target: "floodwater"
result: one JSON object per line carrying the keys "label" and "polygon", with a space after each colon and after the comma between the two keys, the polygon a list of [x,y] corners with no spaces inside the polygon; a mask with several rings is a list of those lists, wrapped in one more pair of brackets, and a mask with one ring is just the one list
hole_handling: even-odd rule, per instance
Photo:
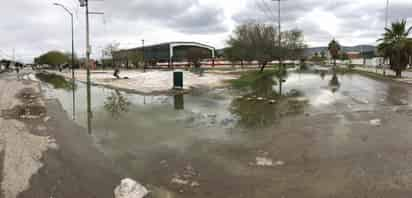
{"label": "floodwater", "polygon": [[[395,83],[380,81],[354,74],[340,75],[335,79],[330,75],[323,75],[308,73],[290,73],[283,87],[290,96],[279,100],[276,96],[277,87],[274,83],[275,79],[266,79],[247,93],[229,89],[219,89],[204,91],[195,91],[189,94],[173,96],[145,96],[96,86],[92,87],[92,132],[90,136],[98,149],[114,162],[119,171],[144,184],[149,184],[168,191],[167,195],[155,195],[159,197],[263,197],[375,197],[383,192],[401,195],[412,190],[412,173],[405,165],[412,162],[409,152],[412,148],[411,121],[412,113],[396,111],[400,109],[408,109],[412,92],[409,86]],[[87,129],[86,96],[86,86],[79,82],[76,91],[76,122]],[[68,113],[72,112],[72,95],[71,91],[55,89],[45,84],[42,87],[47,97],[57,98]],[[379,118],[382,122],[382,127],[370,126],[370,120]],[[261,165],[258,159],[267,159],[269,163]],[[391,163],[398,159],[402,159],[402,163]],[[401,150],[401,154],[395,152]]]}

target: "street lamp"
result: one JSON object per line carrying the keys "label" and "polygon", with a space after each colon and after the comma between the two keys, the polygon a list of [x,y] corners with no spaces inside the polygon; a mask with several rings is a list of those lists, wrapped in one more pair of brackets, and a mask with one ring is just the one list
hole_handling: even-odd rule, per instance
{"label": "street lamp", "polygon": [[72,73],[72,77],[73,101],[73,121],[75,118],[75,80],[74,63],[74,30],[73,13],[63,5],[59,3],[55,3],[52,5],[58,6],[62,8],[70,15],[71,19],[71,26],[72,42],[72,46],[71,63],[72,61],[71,67]]}

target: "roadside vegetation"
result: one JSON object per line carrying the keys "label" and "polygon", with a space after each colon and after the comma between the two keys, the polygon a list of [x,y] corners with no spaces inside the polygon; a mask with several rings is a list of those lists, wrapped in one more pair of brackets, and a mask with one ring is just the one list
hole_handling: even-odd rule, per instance
{"label": "roadside vegetation", "polygon": [[251,87],[257,84],[259,80],[270,77],[271,78],[276,75],[276,73],[279,71],[275,70],[266,70],[262,72],[258,71],[251,71],[243,72],[239,78],[237,79],[231,80],[229,81],[234,88],[241,89]]}
{"label": "roadside vegetation", "polygon": [[257,61],[261,72],[274,60],[302,60],[306,46],[303,34],[301,30],[295,29],[288,31],[283,31],[281,34],[281,44],[279,47],[279,37],[277,29],[270,25],[257,23],[247,23],[238,26],[231,35],[227,42],[228,47],[224,51],[225,57],[232,62],[239,62],[242,66],[244,61]]}
{"label": "roadside vegetation", "polygon": [[392,23],[391,28],[385,28],[385,33],[383,33],[382,38],[378,39],[379,44],[377,48],[379,52],[385,59],[389,60],[390,65],[390,69],[396,73],[396,77],[400,78],[402,75],[402,71],[405,70],[410,60],[409,60],[412,53],[412,39],[408,37],[411,31],[412,31],[412,27],[406,27],[406,20],[402,20],[397,22]]}
{"label": "roadside vegetation", "polygon": [[36,78],[37,78],[43,82],[45,82],[52,85],[55,89],[59,89],[72,90],[73,88],[73,83],[68,81],[62,76],[50,73],[42,72],[38,72],[40,73],[36,73]]}

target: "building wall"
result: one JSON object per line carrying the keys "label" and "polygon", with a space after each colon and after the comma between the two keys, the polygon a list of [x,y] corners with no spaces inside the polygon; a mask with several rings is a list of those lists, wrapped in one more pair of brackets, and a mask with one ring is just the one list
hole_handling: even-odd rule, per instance
{"label": "building wall", "polygon": [[[115,61],[116,66],[126,65],[133,63],[132,57],[139,55],[144,55],[144,59],[147,63],[164,62],[168,62],[170,59],[170,44],[162,44],[160,45],[150,46],[143,48],[138,48],[126,50],[121,50],[113,53],[113,57]],[[195,46],[177,46],[173,48],[173,56],[172,61],[177,62],[182,61],[186,61],[188,56],[189,51],[193,48],[200,49],[206,54],[205,58],[212,58],[212,51],[206,48]]]}

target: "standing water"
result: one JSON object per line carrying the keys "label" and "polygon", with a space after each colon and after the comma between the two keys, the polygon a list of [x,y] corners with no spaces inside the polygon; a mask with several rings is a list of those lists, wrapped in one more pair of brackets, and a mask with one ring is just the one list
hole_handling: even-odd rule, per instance
{"label": "standing water", "polygon": [[[374,109],[380,106],[407,105],[411,92],[401,85],[379,81],[358,75],[338,75],[338,82],[331,83],[332,76],[327,75],[291,73],[283,87],[293,99],[278,100],[275,98],[277,87],[274,80],[264,81],[250,92],[245,93],[227,88],[204,91],[194,91],[190,94],[173,96],[163,95],[158,96],[142,95],[96,86],[92,87],[92,138],[99,150],[115,163],[117,169],[144,183],[162,187],[182,193],[180,197],[265,197],[282,192],[288,186],[278,187],[281,177],[294,182],[300,181],[294,179],[293,172],[263,169],[256,169],[255,159],[268,159],[265,164],[269,166],[276,165],[283,166],[284,160],[295,161],[294,154],[301,156],[308,152],[317,155],[330,154],[327,148],[336,143],[336,139],[323,139],[316,149],[307,145],[307,139],[302,140],[287,136],[288,140],[297,141],[287,144],[277,143],[271,139],[283,135],[286,125],[288,131],[298,131],[303,129],[302,125],[290,123],[290,119],[312,115],[337,114]],[[76,93],[76,122],[87,129],[86,96],[86,85],[78,83]],[[72,112],[71,92],[63,89],[55,89],[44,83],[43,89],[47,97],[58,99],[67,113]],[[282,153],[289,151],[291,145],[299,145],[300,142],[302,149],[286,156]],[[351,144],[345,144],[349,150]],[[320,147],[327,151],[318,151]],[[331,122],[325,119],[325,123]]]}

